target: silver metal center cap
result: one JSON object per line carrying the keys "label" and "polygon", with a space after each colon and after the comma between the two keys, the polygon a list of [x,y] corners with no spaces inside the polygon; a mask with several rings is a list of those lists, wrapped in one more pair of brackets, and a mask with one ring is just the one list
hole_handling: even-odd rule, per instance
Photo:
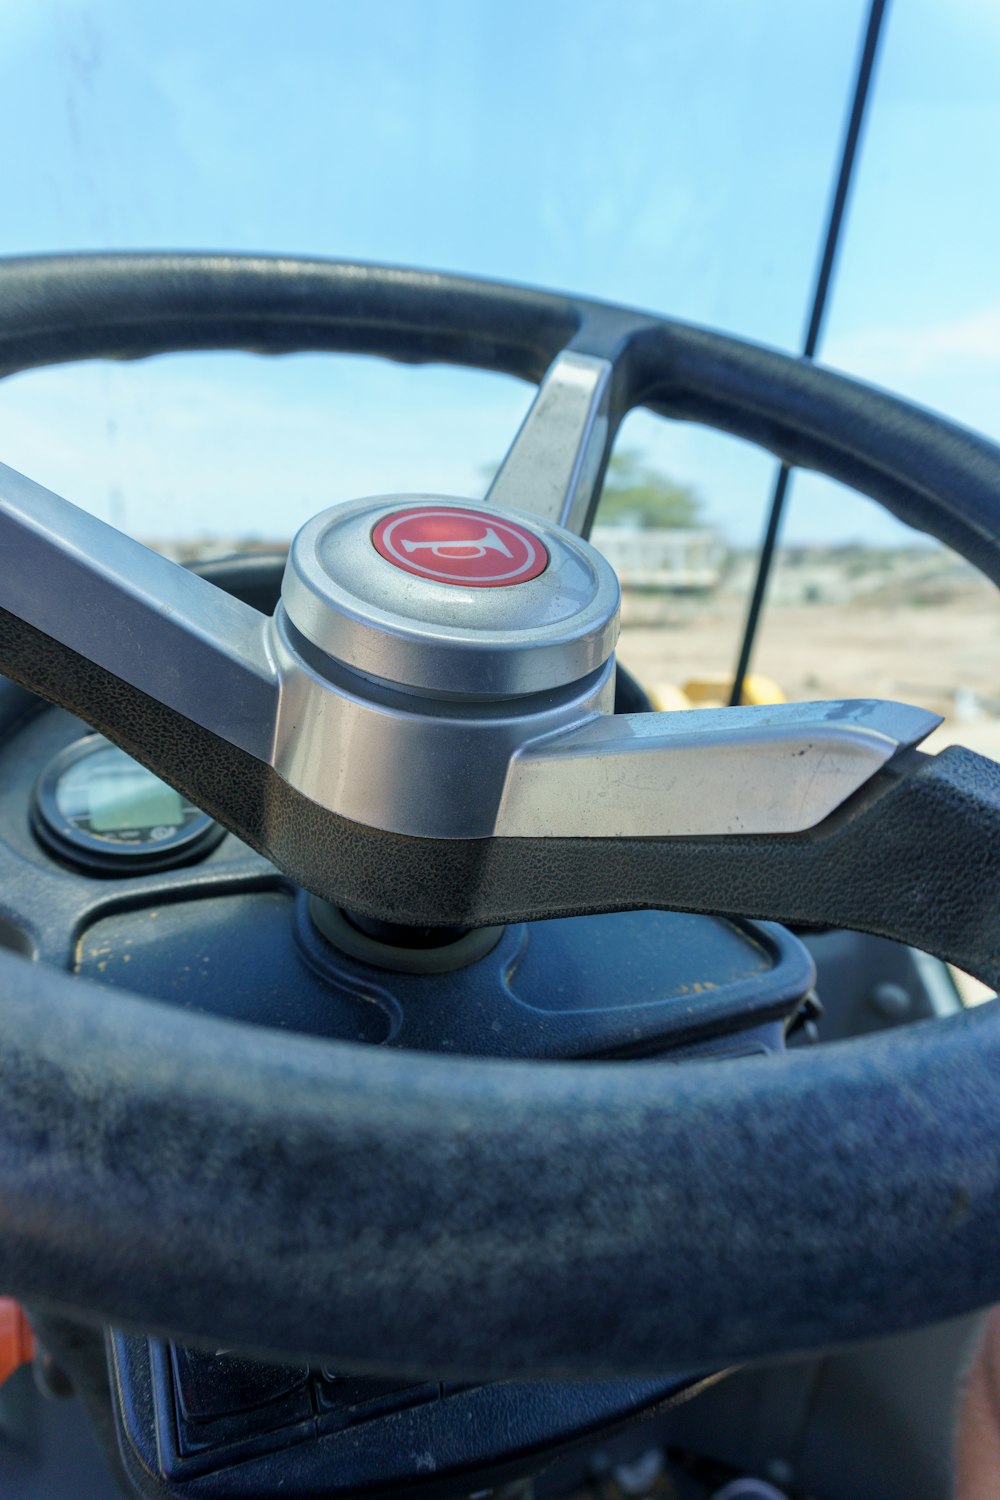
{"label": "silver metal center cap", "polygon": [[618,636],[620,591],[616,575],[604,558],[583,539],[528,514],[433,496],[376,497],[331,508],[309,521],[293,540],[282,586],[282,602],[289,622],[313,647],[362,674],[416,692],[475,698],[505,698],[551,690],[582,679],[602,666],[613,652]]}

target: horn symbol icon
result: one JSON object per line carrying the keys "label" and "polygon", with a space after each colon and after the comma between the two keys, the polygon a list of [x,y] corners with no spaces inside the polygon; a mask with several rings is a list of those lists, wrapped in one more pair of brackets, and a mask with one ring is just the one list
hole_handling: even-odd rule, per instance
{"label": "horn symbol icon", "polygon": [[440,539],[432,541],[413,540],[400,537],[400,543],[405,552],[410,555],[418,551],[429,552],[431,556],[444,559],[455,558],[479,559],[491,552],[496,552],[511,560],[513,555],[491,526],[479,539],[465,538]]}
{"label": "horn symbol icon", "polygon": [[543,540],[518,521],[488,513],[448,506],[428,506],[389,512],[378,521],[370,534],[373,547],[385,560],[401,570],[432,581],[469,589],[507,587],[533,580],[545,571],[551,559]]}

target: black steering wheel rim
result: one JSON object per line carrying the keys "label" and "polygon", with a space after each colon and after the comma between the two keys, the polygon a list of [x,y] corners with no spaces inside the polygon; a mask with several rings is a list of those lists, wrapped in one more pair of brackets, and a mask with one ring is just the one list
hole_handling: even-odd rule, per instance
{"label": "black steering wheel rim", "polygon": [[[585,1375],[660,1372],[837,1343],[963,1311],[1000,1296],[997,1056],[1000,1038],[994,1007],[865,1042],[822,1047],[814,1055],[673,1069],[632,1063],[561,1067],[404,1056],[256,1030],[112,992],[0,952],[5,1043],[0,1060],[0,1285],[24,1297],[51,1300],[111,1321],[286,1355],[334,1356],[345,1367],[483,1375]],[[143,356],[178,348],[333,349],[481,365],[536,380],[563,346],[614,360],[616,418],[636,404],[722,428],[853,485],[1000,579],[1000,454],[981,438],[830,372],[720,335],[581,300],[421,273],[327,263],[202,256],[103,256],[11,261],[0,270],[0,370],[71,359]]]}
{"label": "black steering wheel rim", "polygon": [[225,349],[267,354],[318,351],[376,355],[412,363],[442,362],[486,369],[536,382],[564,348],[616,361],[616,420],[640,404],[662,416],[703,423],[763,447],[787,464],[818,470],[875,500],[904,522],[951,547],[1000,585],[1000,453],[993,442],[906,401],[806,360],[675,320],[605,303],[492,281],[384,266],[277,257],[130,253],[8,258],[0,283],[0,376],[58,363],[95,359],[138,359],[170,352]]}

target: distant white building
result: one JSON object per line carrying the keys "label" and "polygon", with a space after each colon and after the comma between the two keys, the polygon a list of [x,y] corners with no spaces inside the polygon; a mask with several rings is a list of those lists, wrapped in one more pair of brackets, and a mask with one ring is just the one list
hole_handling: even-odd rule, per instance
{"label": "distant white building", "polygon": [[604,554],[615,569],[623,588],[659,590],[665,592],[707,592],[715,589],[721,579],[726,550],[717,533],[710,529],[648,528],[627,524],[598,525],[592,529],[591,541]]}

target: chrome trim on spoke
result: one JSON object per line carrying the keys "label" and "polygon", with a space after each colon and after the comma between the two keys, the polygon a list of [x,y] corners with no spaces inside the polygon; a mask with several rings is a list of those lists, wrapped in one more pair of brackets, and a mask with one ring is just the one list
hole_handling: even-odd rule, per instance
{"label": "chrome trim on spoke", "polygon": [[0,464],[0,607],[82,656],[259,759],[267,760],[278,696],[278,677],[265,645],[265,619],[258,612],[14,470]]}
{"label": "chrome trim on spoke", "polygon": [[416,837],[468,839],[492,836],[512,756],[525,741],[609,716],[613,707],[614,659],[582,681],[556,691],[490,703],[409,695],[362,677],[331,660],[306,662],[290,636],[286,614],[280,607],[271,628],[271,641],[281,678],[281,697],[271,762],[283,779],[317,804],[365,826]]}
{"label": "chrome trim on spoke", "polygon": [[899,750],[917,744],[941,722],[939,716],[913,706],[877,700],[851,700],[618,716],[596,720],[575,731],[524,747],[513,759],[495,832],[502,836],[621,837],[705,836],[799,832],[817,825],[863,785]]}
{"label": "chrome trim on spoke", "polygon": [[612,435],[609,410],[613,366],[609,361],[567,350],[554,360],[485,498],[488,505],[524,511],[580,535],[588,534]]}

